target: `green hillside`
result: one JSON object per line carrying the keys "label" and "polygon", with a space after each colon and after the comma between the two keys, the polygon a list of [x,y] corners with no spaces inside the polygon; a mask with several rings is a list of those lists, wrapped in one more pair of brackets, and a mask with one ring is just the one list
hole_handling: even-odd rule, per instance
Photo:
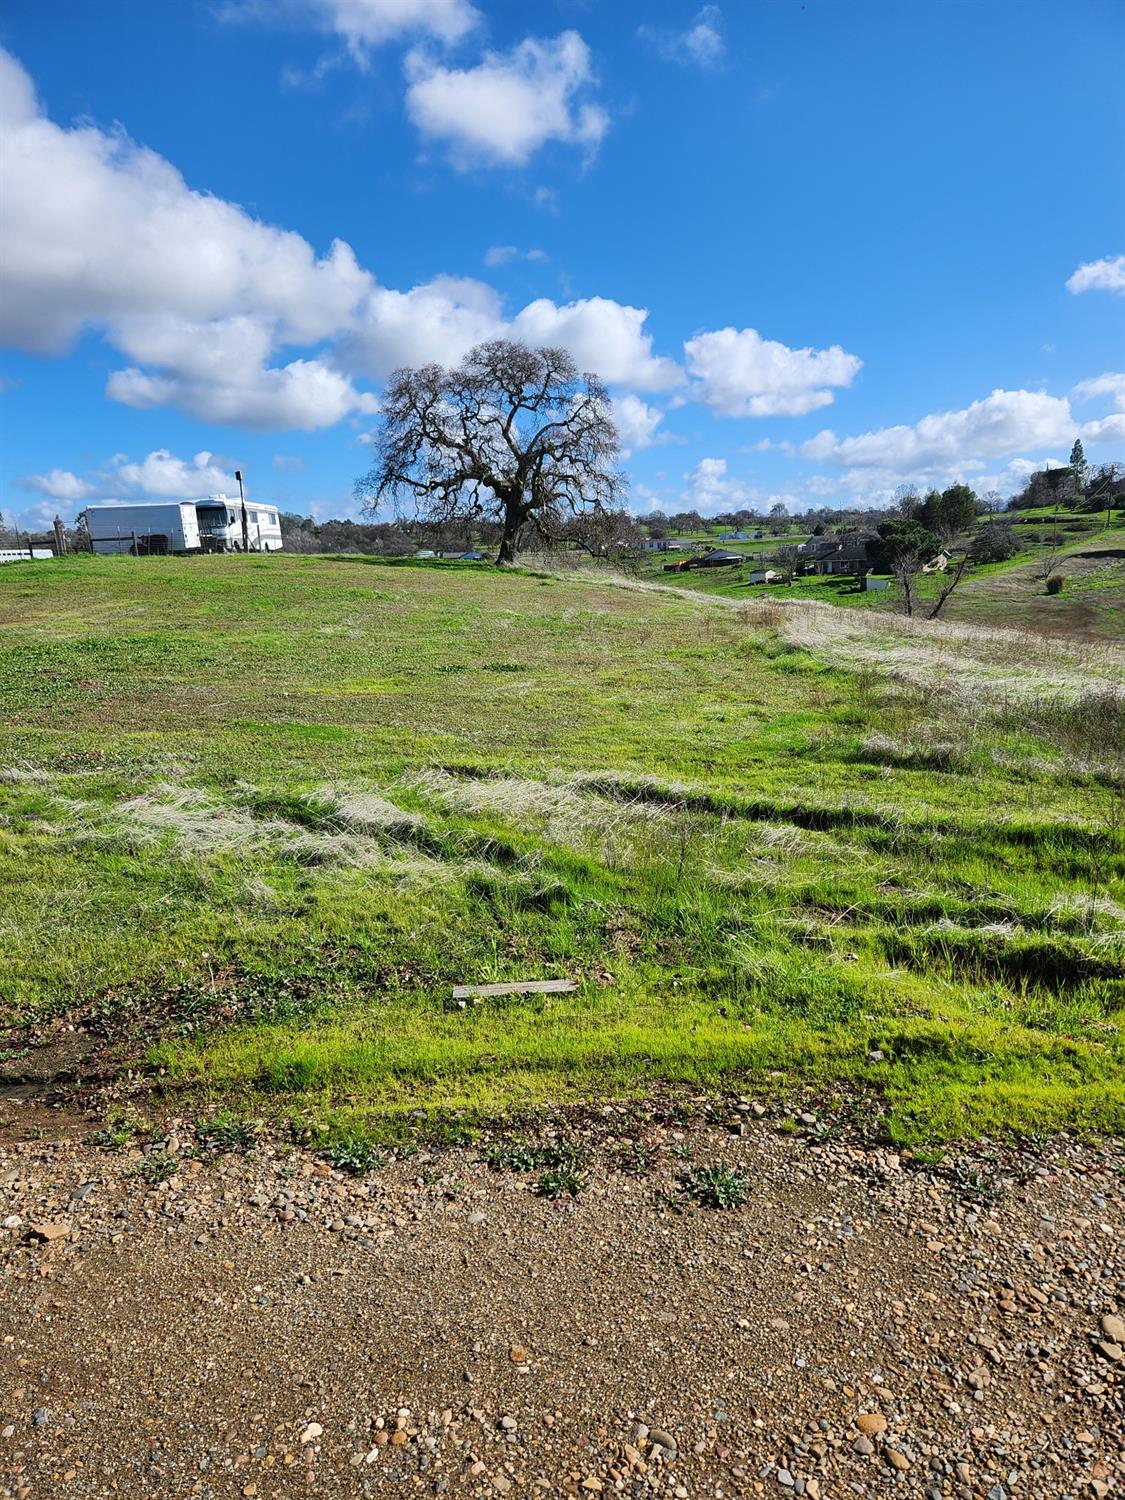
{"label": "green hillside", "polygon": [[[928,632],[883,615],[753,597],[745,603],[582,576],[277,555],[183,559],[77,558],[0,573],[0,1003],[10,1018],[9,1056],[82,1028],[113,1066],[143,1066],[155,1090],[192,1090],[242,1111],[385,1131],[420,1109],[432,1120],[691,1084],[751,1086],[842,1108],[900,1140],[1125,1124],[1121,1023],[1125,991],[1125,666],[1121,657],[955,625]],[[453,984],[554,977],[578,979],[576,993],[455,1005]]]}

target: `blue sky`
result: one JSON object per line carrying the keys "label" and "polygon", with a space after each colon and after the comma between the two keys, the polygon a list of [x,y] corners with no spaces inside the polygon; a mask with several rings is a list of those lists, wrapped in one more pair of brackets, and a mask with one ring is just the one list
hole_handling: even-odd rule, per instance
{"label": "blue sky", "polygon": [[790,0],[718,5],[547,0],[537,6],[481,0],[52,0],[8,0],[0,19],[0,213],[0,510],[33,523],[96,498],[209,494],[243,468],[254,496],[323,517],[350,512],[382,381],[395,365],[456,359],[476,340],[499,334],[564,345],[612,383],[636,510],[881,502],[898,483],[967,481],[1007,493],[1081,435],[1092,461],[1125,457],[1125,92],[1112,88],[1110,60],[1125,53],[1125,8],[1115,0],[852,3]]}

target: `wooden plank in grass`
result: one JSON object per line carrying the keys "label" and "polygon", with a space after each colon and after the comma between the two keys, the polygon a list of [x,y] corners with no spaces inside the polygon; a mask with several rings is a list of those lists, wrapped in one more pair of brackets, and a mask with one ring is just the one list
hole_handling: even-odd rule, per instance
{"label": "wooden plank in grass", "polygon": [[570,979],[553,979],[506,983],[498,983],[479,985],[465,985],[455,986],[453,990],[453,1000],[462,1000],[528,993],[562,993],[577,990],[577,981]]}

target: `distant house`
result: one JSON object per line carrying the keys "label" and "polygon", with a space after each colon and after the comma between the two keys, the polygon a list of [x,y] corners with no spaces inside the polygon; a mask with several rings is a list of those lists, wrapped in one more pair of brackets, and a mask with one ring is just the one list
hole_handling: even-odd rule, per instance
{"label": "distant house", "polygon": [[797,544],[798,550],[808,558],[813,559],[829,555],[839,550],[841,543],[840,537],[832,536],[824,536],[820,537],[811,537],[805,542]]}
{"label": "distant house", "polygon": [[864,575],[868,566],[868,547],[870,542],[879,540],[876,532],[849,531],[830,536],[812,537],[797,547],[806,561],[806,571],[812,571],[819,575]]}
{"label": "distant house", "polygon": [[784,574],[776,570],[767,568],[755,571],[749,574],[747,580],[748,584],[768,584],[780,581]]}
{"label": "distant house", "polygon": [[653,538],[647,537],[642,540],[642,550],[646,552],[655,552],[659,553],[673,551],[686,550],[690,548],[691,543],[680,539],[670,538]]}
{"label": "distant house", "polygon": [[726,550],[716,549],[689,560],[688,566],[694,568],[740,565],[744,559],[741,554]]}
{"label": "distant house", "polygon": [[868,567],[867,548],[865,543],[857,545],[838,545],[836,550],[830,553],[818,556],[815,561],[815,571],[822,576],[846,575],[861,576],[866,573]]}

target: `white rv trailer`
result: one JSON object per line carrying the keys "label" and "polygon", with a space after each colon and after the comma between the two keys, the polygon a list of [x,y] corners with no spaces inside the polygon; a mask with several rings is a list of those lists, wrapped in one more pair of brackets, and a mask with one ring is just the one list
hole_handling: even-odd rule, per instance
{"label": "white rv trailer", "polygon": [[[202,547],[209,551],[239,551],[244,549],[242,502],[223,495],[215,495],[195,502]],[[278,508],[272,505],[246,502],[246,544],[250,551],[281,551],[283,544]]]}
{"label": "white rv trailer", "polygon": [[93,552],[103,554],[124,553],[153,554],[198,551],[201,545],[195,501],[178,502],[144,502],[135,504],[87,506],[85,514]]}
{"label": "white rv trailer", "polygon": [[140,502],[136,504],[90,506],[85,510],[94,553],[176,553],[201,551],[242,551],[247,543],[250,551],[277,551],[283,547],[279,513],[274,505],[246,504],[245,544],[241,502],[219,494],[205,499],[180,502]]}

